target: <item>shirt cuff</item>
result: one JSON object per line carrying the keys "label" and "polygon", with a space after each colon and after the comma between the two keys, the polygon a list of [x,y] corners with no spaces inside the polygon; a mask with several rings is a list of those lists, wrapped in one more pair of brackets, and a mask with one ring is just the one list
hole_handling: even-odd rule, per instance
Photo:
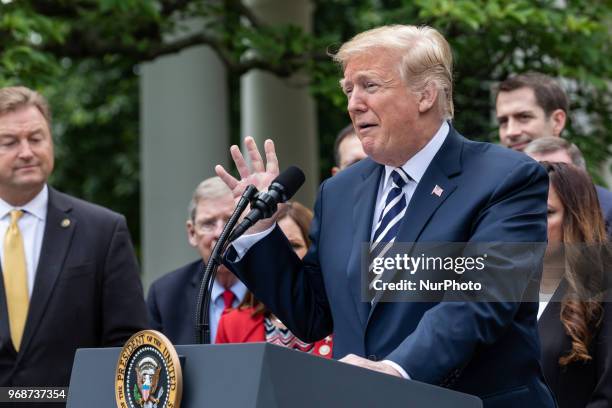
{"label": "shirt cuff", "polygon": [[381,363],[383,363],[393,368],[400,373],[403,378],[406,379],[411,379],[410,377],[404,369],[398,364],[390,360],[382,360]]}
{"label": "shirt cuff", "polygon": [[241,236],[232,242],[232,245],[237,255],[236,259],[233,261],[237,262],[241,260],[242,258],[251,247],[271,233],[275,227],[276,223],[267,229],[261,232]]}

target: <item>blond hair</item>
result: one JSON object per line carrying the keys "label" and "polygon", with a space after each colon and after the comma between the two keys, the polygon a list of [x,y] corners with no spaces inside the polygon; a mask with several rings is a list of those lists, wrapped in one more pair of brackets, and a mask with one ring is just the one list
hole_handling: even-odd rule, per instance
{"label": "blond hair", "polygon": [[417,93],[422,93],[428,85],[433,84],[438,91],[437,101],[439,110],[445,119],[452,119],[454,112],[452,93],[453,84],[452,80],[453,58],[450,46],[444,37],[434,28],[426,26],[398,25],[389,25],[362,32],[343,44],[333,58],[337,62],[345,69],[349,61],[354,57],[374,49],[384,49],[396,51],[401,58],[398,68],[402,79],[411,91]]}
{"label": "blond hair", "polygon": [[51,114],[48,102],[46,100],[42,95],[35,91],[23,86],[16,86],[14,87],[10,87],[0,88],[0,115],[16,111],[24,107],[32,106],[36,107],[45,119],[50,129],[51,125]]}

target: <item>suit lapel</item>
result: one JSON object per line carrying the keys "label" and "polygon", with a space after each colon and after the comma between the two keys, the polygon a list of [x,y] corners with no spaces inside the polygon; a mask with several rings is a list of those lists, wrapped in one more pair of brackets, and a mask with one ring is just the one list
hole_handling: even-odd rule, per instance
{"label": "suit lapel", "polygon": [[58,276],[63,269],[63,265],[78,221],[69,215],[72,206],[54,189],[49,188],[49,198],[47,215],[43,240],[27,319],[20,351],[27,348],[44,314],[47,304],[55,286]]}
{"label": "suit lapel", "polygon": [[205,268],[206,266],[202,260],[200,260],[192,265],[192,269],[191,278],[191,283],[192,287],[196,288],[196,290],[199,290],[201,282],[202,279],[204,274]]}
{"label": "suit lapel", "polygon": [[559,322],[559,313],[561,308],[561,304],[566,293],[568,288],[568,284],[566,280],[562,279],[559,284],[553,295],[542,313],[538,322],[538,326],[545,326],[551,324],[551,322]]}
{"label": "suit lapel", "polygon": [[[457,186],[452,177],[461,171],[461,154],[463,142],[460,136],[450,127],[449,134],[438,152],[434,157],[416,188],[408,206],[395,242],[402,243],[416,243],[427,224],[440,205],[452,195]],[[393,278],[397,271],[388,269],[382,276],[382,282],[390,282]],[[373,301],[369,316],[370,318],[384,292],[378,292]],[[401,249],[410,252],[412,246]],[[390,252],[387,256],[394,256]]]}
{"label": "suit lapel", "polygon": [[2,348],[2,344],[6,344],[6,349],[11,349],[13,353],[17,354],[12,345],[10,334],[9,322],[5,291],[2,276],[2,269],[0,265],[0,349]]}
{"label": "suit lapel", "polygon": [[356,309],[358,310],[361,323],[365,326],[370,307],[369,302],[362,302],[362,288],[365,283],[366,277],[362,276],[362,257],[364,248],[367,248],[370,241],[371,228],[377,193],[379,183],[384,166],[372,162],[361,174],[361,182],[356,185],[353,192],[353,200],[354,204],[352,217],[353,233],[352,249],[347,268],[348,279]]}

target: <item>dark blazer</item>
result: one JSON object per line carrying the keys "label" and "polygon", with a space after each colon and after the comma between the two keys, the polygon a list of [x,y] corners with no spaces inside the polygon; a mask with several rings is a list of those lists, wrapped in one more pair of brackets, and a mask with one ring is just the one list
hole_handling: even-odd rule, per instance
{"label": "dark blazer", "polygon": [[19,353],[15,351],[10,338],[6,303],[3,284],[0,278],[0,385],[5,386],[68,386],[75,350],[84,347],[122,346],[133,333],[146,328],[146,311],[137,263],[124,217],[107,209],[78,199],[49,188],[48,210],[42,246],[22,342]]}
{"label": "dark blazer", "polygon": [[601,325],[593,338],[589,348],[589,352],[593,359],[583,363],[574,363],[562,368],[558,362],[560,357],[564,356],[571,348],[571,341],[562,324],[560,318],[562,300],[567,288],[567,283],[563,280],[538,321],[538,326],[542,347],[542,365],[546,379],[556,397],[560,408],[607,408],[612,407],[612,310],[609,303],[604,303],[604,313]]}
{"label": "dark blazer", "polygon": [[196,299],[198,294],[204,262],[200,259],[165,275],[153,282],[149,289],[147,299],[147,305],[149,313],[149,324],[152,329],[160,331],[171,340],[172,344],[193,344],[195,340],[195,317]]}
{"label": "dark blazer", "polygon": [[[371,228],[379,181],[385,167],[365,158],[321,184],[315,207],[315,216],[311,228],[312,247],[302,261],[296,256],[279,228],[253,246],[239,262],[234,262],[236,254],[232,247],[225,262],[289,329],[305,341],[316,341],[333,332],[335,359],[350,353],[376,360],[390,359],[402,366],[412,379],[444,386],[481,397],[486,408],[525,407],[554,407],[553,398],[543,379],[539,362],[540,352],[537,334],[537,304],[499,301],[488,303],[464,302],[426,303],[404,302],[363,302],[361,295],[361,250],[370,240]],[[490,144],[469,141],[452,129],[417,186],[399,230],[397,242],[545,242],[548,178],[543,168],[525,155]],[[509,282],[509,290],[522,294],[527,286],[526,279],[518,278]],[[538,259],[516,259],[518,270],[526,263],[537,263]],[[444,191],[440,196],[432,193],[436,185]],[[496,259],[499,254],[491,251],[488,259]]]}
{"label": "dark blazer", "polygon": [[608,233],[608,235],[612,237],[612,192],[600,186],[596,186],[596,190],[599,202],[606,225],[606,229]]}

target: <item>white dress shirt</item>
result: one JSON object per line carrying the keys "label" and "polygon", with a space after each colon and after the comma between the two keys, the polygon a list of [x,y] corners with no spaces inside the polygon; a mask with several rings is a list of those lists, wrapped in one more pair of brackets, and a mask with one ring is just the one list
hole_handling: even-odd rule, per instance
{"label": "white dress shirt", "polygon": [[[31,201],[24,205],[15,207],[0,199],[0,236],[3,244],[6,232],[10,224],[10,212],[13,210],[23,210],[23,215],[18,221],[18,226],[20,230],[23,240],[26,261],[27,279],[29,296],[31,297],[41,250],[47,214],[48,194],[48,188],[45,184],[43,188]],[[0,259],[4,261],[4,244],[0,245]]]}
{"label": "white dress shirt", "polygon": [[[211,344],[215,343],[218,324],[225,306],[223,296],[225,289],[215,278],[211,292],[211,302],[209,306],[210,334]],[[245,285],[241,281],[237,280],[229,289],[233,292],[235,296],[232,305],[235,308],[241,303],[245,296],[247,289]]]}
{"label": "white dress shirt", "polygon": [[[406,197],[406,202],[408,206],[418,184],[435,156],[446,139],[449,131],[449,125],[444,121],[442,125],[430,141],[401,167],[411,179],[404,185],[403,190]],[[371,238],[373,238],[380,215],[384,209],[387,195],[393,189],[393,183],[391,179],[391,174],[395,167],[386,165],[385,170],[379,183],[375,209],[372,221]]]}

